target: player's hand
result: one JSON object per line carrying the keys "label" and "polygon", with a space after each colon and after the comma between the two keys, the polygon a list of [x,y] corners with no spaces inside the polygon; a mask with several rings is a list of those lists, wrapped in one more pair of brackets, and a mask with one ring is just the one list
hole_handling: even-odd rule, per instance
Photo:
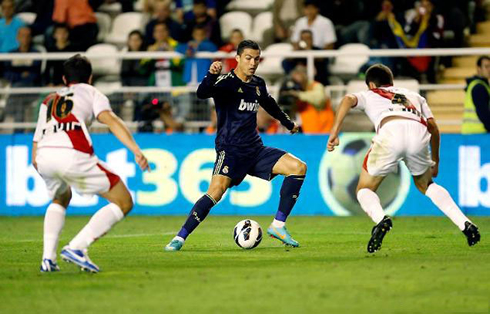
{"label": "player's hand", "polygon": [[331,134],[328,140],[327,146],[327,150],[330,152],[334,151],[335,147],[339,145],[339,140],[338,135]]}
{"label": "player's hand", "polygon": [[209,72],[212,74],[220,74],[222,70],[223,67],[221,62],[220,61],[216,61],[212,63],[209,69]]}
{"label": "player's hand", "polygon": [[139,151],[135,153],[135,160],[138,165],[142,171],[148,170],[148,172],[151,172],[147,158],[145,157],[141,151]]}
{"label": "player's hand", "polygon": [[439,164],[437,161],[434,166],[431,167],[432,177],[435,177],[433,178],[437,177],[438,173],[438,170]]}
{"label": "player's hand", "polygon": [[293,129],[290,130],[290,133],[293,134],[298,133],[300,128],[300,126],[298,124],[294,123],[294,125]]}

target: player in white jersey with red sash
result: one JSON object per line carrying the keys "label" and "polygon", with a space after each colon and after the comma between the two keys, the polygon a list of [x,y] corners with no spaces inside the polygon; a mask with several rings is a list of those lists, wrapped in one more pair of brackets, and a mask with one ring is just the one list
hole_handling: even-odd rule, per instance
{"label": "player in white jersey with red sash", "polygon": [[392,227],[392,219],[385,215],[378,196],[375,192],[385,177],[389,173],[398,171],[398,163],[403,160],[413,177],[415,185],[420,191],[430,198],[435,205],[457,225],[467,238],[468,243],[471,247],[480,240],[480,235],[477,227],[463,214],[446,189],[433,182],[433,178],[438,175],[440,137],[437,125],[425,98],[416,93],[405,89],[393,87],[393,75],[390,69],[380,64],[375,64],[366,71],[366,80],[369,90],[347,95],[342,99],[327,145],[328,151],[333,151],[339,144],[338,136],[343,120],[351,108],[358,108],[364,111],[373,123],[376,130],[376,135],[373,139],[371,147],[366,156],[363,165],[357,188],[357,198],[362,208],[376,224],[372,230],[372,236],[368,243],[368,252],[372,253],[380,249],[384,236]]}
{"label": "player in white jersey with red sash", "polygon": [[89,196],[97,194],[108,200],[109,204],[97,211],[87,224],[61,252],[62,259],[76,264],[84,270],[97,273],[100,269],[89,258],[87,252],[88,246],[106,233],[132,209],[133,201],[127,188],[117,175],[95,156],[88,130],[94,119],[108,126],[111,132],[129,149],[134,153],[136,161],[142,170],[148,169],[148,162],[126,126],[112,111],[108,98],[91,85],[92,75],[91,63],[85,58],[77,55],[65,61],[63,80],[67,86],[56,93],[48,96],[41,106],[37,125],[33,141],[32,159],[35,167],[45,181],[52,202],[47,208],[44,224],[44,248],[41,272],[59,271],[59,267],[56,262],[58,241],[65,219],[65,212],[70,202],[73,187],[79,194]]}

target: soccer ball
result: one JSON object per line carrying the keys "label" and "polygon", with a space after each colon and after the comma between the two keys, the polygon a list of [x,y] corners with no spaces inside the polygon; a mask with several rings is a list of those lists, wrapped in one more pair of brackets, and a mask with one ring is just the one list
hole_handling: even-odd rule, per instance
{"label": "soccer ball", "polygon": [[[329,165],[327,173],[329,186],[333,196],[340,204],[344,209],[355,215],[364,213],[357,200],[356,189],[365,156],[370,146],[370,138],[351,138],[344,136],[341,140],[341,144],[329,157]],[[399,170],[398,174],[389,174],[385,179],[377,191],[381,201],[383,208],[387,207],[396,199],[401,181],[401,174]]]}
{"label": "soccer ball", "polygon": [[234,240],[238,246],[244,249],[252,249],[258,246],[262,239],[262,230],[259,224],[255,220],[246,219],[238,222],[234,229]]}

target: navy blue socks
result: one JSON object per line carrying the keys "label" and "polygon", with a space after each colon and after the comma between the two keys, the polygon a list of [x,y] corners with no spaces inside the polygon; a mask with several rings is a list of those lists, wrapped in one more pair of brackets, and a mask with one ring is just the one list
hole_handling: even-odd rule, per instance
{"label": "navy blue socks", "polygon": [[206,217],[209,213],[211,209],[216,203],[216,202],[212,197],[206,194],[200,198],[195,204],[192,209],[189,216],[181,229],[177,235],[185,240],[189,234],[193,232],[193,231]]}
{"label": "navy blue socks", "polygon": [[285,222],[295,204],[298,197],[299,197],[299,193],[305,179],[305,175],[291,175],[284,178],[280,193],[280,201],[278,211],[276,214],[275,219],[279,221]]}

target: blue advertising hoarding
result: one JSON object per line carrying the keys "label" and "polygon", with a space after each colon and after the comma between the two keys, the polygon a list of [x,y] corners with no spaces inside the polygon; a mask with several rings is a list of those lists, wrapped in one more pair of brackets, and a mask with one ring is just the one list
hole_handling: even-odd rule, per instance
{"label": "blue advertising hoarding", "polygon": [[[172,135],[156,134],[136,134],[135,138],[152,164],[153,171],[142,173],[137,167],[130,152],[111,135],[96,134],[92,137],[97,156],[109,164],[128,186],[136,203],[132,214],[151,215],[187,215],[195,201],[206,192],[211,176],[215,156],[213,136],[176,134]],[[355,199],[355,188],[363,160],[373,134],[365,133],[344,133],[341,138],[341,144],[333,154],[325,151],[327,136],[287,135],[262,136],[266,145],[284,149],[306,162],[308,166],[307,177],[293,213],[297,215],[349,215],[362,213]],[[445,187],[467,215],[490,215],[490,135],[463,136],[459,135],[442,135],[440,172],[436,182]],[[0,215],[43,215],[49,201],[43,181],[32,166],[30,154],[32,134],[0,135]],[[213,214],[224,215],[273,215],[277,209],[282,178],[278,177],[271,182],[248,176],[243,183],[227,192],[221,202],[213,210]],[[413,186],[408,170],[402,165],[397,174],[389,175],[378,192],[387,213],[394,215],[441,215],[438,209]],[[68,214],[91,214],[104,205],[106,201],[96,196],[89,199],[74,194]]]}

